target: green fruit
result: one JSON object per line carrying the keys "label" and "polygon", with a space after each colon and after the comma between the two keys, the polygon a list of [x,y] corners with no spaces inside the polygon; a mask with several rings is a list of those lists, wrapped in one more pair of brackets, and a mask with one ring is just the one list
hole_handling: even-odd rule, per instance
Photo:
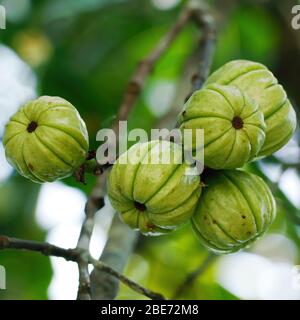
{"label": "green fruit", "polygon": [[[187,102],[178,119],[181,130],[192,129],[194,134],[196,129],[204,129],[204,164],[208,167],[215,169],[229,169],[241,167],[247,162],[256,157],[265,140],[265,125],[263,115],[258,106],[252,99],[237,88],[233,86],[223,86],[214,84],[195,92]],[[193,151],[200,147],[193,137]]]}
{"label": "green fruit", "polygon": [[[136,144],[125,153],[121,155],[113,167],[109,177],[109,182],[108,195],[111,203],[115,210],[120,213],[121,217],[126,224],[135,229],[139,229],[143,234],[150,235],[156,235],[168,232],[173,230],[190,219],[193,213],[201,192],[200,178],[196,168],[192,168],[182,161],[183,156],[182,147],[172,142],[162,141],[152,141],[150,142]],[[170,160],[168,163],[162,159],[168,160],[166,155],[170,155]],[[124,163],[125,159],[129,159],[128,164]],[[188,171],[193,175],[187,175]]]}
{"label": "green fruit", "polygon": [[258,156],[264,156],[269,155],[278,150],[286,144],[292,136],[296,127],[296,114],[282,86],[278,84],[277,80],[271,72],[262,64],[245,60],[234,60],[226,64],[213,73],[206,81],[206,85],[217,83],[223,85],[235,85],[245,92],[259,104],[264,114],[265,121],[267,126],[266,133],[266,140]]}
{"label": "green fruit", "polygon": [[12,116],[6,127],[3,140],[7,160],[21,175],[35,182],[51,182],[57,179],[64,178],[72,174],[85,160],[88,149],[88,134],[85,124],[74,106],[63,98],[44,96],[25,104],[16,114]]}
{"label": "green fruit", "polygon": [[276,205],[272,193],[264,181],[259,177],[250,173],[237,170],[227,170],[212,173],[211,176],[208,175],[204,182],[207,186],[204,190],[193,217],[192,222],[193,227],[200,241],[207,247],[213,251],[221,253],[230,253],[244,248],[263,234],[274,220],[276,212]]}

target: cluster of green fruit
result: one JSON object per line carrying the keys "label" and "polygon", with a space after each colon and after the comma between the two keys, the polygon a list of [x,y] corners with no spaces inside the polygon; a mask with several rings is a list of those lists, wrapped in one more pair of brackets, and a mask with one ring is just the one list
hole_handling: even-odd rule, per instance
{"label": "cluster of green fruit", "polygon": [[[120,213],[123,220],[130,226],[148,235],[156,235],[170,232],[191,219],[193,227],[201,242],[211,250],[222,253],[234,252],[248,245],[264,233],[274,219],[276,212],[276,205],[272,194],[265,182],[256,175],[236,169],[255,159],[272,154],[286,144],[293,134],[296,126],[296,114],[284,90],[270,71],[263,65],[249,61],[240,60],[227,63],[210,76],[201,90],[195,92],[186,103],[178,118],[180,130],[191,129],[194,134],[197,129],[204,129],[204,159],[206,168],[203,175],[186,176],[188,164],[184,163],[178,164],[178,159],[182,159],[182,148],[175,143],[163,141],[153,141],[142,144],[136,144],[120,157],[113,167],[109,179],[109,196],[112,206]],[[166,153],[171,154],[171,164],[152,164],[149,158],[154,157],[162,159]],[[191,153],[201,147],[194,137]],[[134,161],[123,162],[125,157]]]}
{"label": "cluster of green fruit", "polygon": [[[280,149],[291,138],[296,126],[296,116],[284,90],[270,71],[264,66],[258,63],[239,60],[228,63],[212,74],[205,83],[204,88],[194,93],[187,102],[178,119],[180,129],[204,129],[204,157],[206,169],[203,175],[186,173],[197,169],[182,161],[183,155],[182,146],[172,142],[162,141],[153,141],[134,145],[116,161],[110,174],[108,193],[112,206],[119,212],[124,222],[145,234],[154,235],[171,232],[191,219],[193,227],[203,244],[212,250],[220,252],[232,252],[244,247],[264,233],[275,217],[275,201],[268,187],[262,179],[245,171],[233,170],[256,158],[266,156]],[[62,98],[44,96],[26,104],[12,117],[6,127],[3,139],[7,159],[20,174],[37,183],[49,182],[69,176],[85,162],[89,146],[87,129],[75,107]],[[165,164],[162,160],[166,154],[171,155],[169,163]],[[191,152],[201,147],[194,143]],[[143,161],[150,158],[155,157],[157,161]]]}

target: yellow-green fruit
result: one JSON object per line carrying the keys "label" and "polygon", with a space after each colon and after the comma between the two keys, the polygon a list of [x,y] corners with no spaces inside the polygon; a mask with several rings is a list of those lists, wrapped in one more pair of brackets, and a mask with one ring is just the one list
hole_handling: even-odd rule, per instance
{"label": "yellow-green fruit", "polygon": [[285,145],[292,136],[296,127],[296,114],[282,86],[278,84],[277,80],[271,72],[262,64],[245,60],[235,60],[227,63],[213,73],[207,80],[205,85],[209,85],[213,83],[217,83],[223,85],[235,85],[245,92],[259,104],[264,114],[265,121],[267,126],[266,133],[266,139],[258,156],[266,156],[271,154],[278,150]]}
{"label": "yellow-green fruit", "polygon": [[85,160],[88,149],[88,135],[86,126],[75,107],[67,101],[58,97],[43,96],[35,100],[29,102],[22,107],[10,120],[6,126],[3,141],[6,157],[9,163],[23,176],[37,183],[50,182],[71,175]]}
{"label": "yellow-green fruit", "polygon": [[204,164],[208,167],[215,169],[229,169],[241,167],[247,162],[256,157],[264,142],[265,138],[265,124],[262,112],[261,112],[257,103],[239,89],[233,86],[222,86],[217,84],[213,84],[194,93],[187,102],[179,116],[178,122],[182,131],[186,129],[192,129],[194,134],[192,147],[194,151],[202,146],[195,140],[196,133],[195,129],[204,129]]}
{"label": "yellow-green fruit", "polygon": [[139,143],[130,148],[126,153],[122,154],[114,165],[109,177],[109,183],[108,194],[111,204],[120,215],[124,222],[134,229],[139,229],[143,234],[150,235],[159,235],[173,230],[190,219],[193,213],[201,192],[200,178],[196,168],[192,168],[182,161],[183,156],[182,147],[172,142],[162,141],[152,141],[145,143]]}
{"label": "yellow-green fruit", "polygon": [[272,193],[264,181],[259,177],[253,174],[247,172],[236,170],[225,170],[212,173],[205,178],[204,182],[207,186],[204,190],[193,217],[192,222],[193,227],[200,241],[209,249],[220,253],[228,253],[240,250],[254,241],[266,231],[275,218],[276,212],[276,205]]}

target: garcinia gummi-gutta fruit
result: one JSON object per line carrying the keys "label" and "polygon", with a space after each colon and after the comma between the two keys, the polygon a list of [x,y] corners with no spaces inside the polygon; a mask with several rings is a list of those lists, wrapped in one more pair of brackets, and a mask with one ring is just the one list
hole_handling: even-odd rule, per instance
{"label": "garcinia gummi-gutta fruit", "polygon": [[264,114],[265,121],[267,126],[266,131],[266,138],[263,146],[259,153],[259,156],[266,156],[271,154],[278,150],[285,145],[292,136],[295,130],[297,121],[295,112],[282,86],[278,82],[274,75],[262,64],[246,60],[235,60],[227,63],[213,73],[206,81],[206,85],[217,83],[223,85],[235,85],[245,92],[259,104]]}
{"label": "garcinia gummi-gutta fruit", "polygon": [[202,147],[196,139],[195,129],[204,129],[204,162],[205,166],[215,169],[231,169],[241,167],[246,163],[256,157],[264,142],[265,138],[265,124],[262,112],[261,112],[257,103],[246,94],[234,86],[222,86],[217,84],[213,84],[195,92],[193,94],[187,102],[179,116],[178,120],[182,133],[186,129],[191,129],[193,134],[192,149],[194,151]]}
{"label": "garcinia gummi-gutta fruit", "polygon": [[205,186],[192,220],[193,229],[200,240],[207,248],[220,253],[228,253],[237,251],[247,246],[254,241],[265,232],[274,220],[276,213],[276,205],[272,194],[266,183],[259,177],[250,173],[238,170],[215,171],[203,179]]}
{"label": "garcinia gummi-gutta fruit", "polygon": [[121,215],[122,220],[132,228],[137,229],[142,233],[146,235],[157,235],[170,232],[189,220],[193,213],[199,197],[201,193],[200,177],[196,168],[191,167],[183,161],[183,154],[181,146],[172,142],[155,140],[150,142],[134,144],[127,152],[122,154],[113,166],[112,170],[109,177],[108,194],[110,201],[115,210]]}
{"label": "garcinia gummi-gutta fruit", "polygon": [[23,176],[37,183],[51,182],[57,179],[64,178],[72,174],[85,160],[88,149],[88,135],[86,126],[75,107],[67,101],[59,97],[43,96],[35,100],[31,101],[26,104],[15,114],[11,118],[6,126],[3,141],[6,157],[9,163]]}

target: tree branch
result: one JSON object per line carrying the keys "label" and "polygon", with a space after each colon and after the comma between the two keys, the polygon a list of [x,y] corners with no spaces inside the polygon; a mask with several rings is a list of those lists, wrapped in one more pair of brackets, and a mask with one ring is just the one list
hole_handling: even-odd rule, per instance
{"label": "tree branch", "polygon": [[[82,253],[82,255],[89,254],[89,248],[94,226],[94,217],[97,211],[101,209],[104,205],[104,189],[106,178],[106,173],[104,173],[97,178],[96,184],[91,193],[86,204],[85,209],[85,218],[82,225],[76,249]],[[77,298],[79,300],[91,300],[90,285],[90,277],[88,268],[88,264],[84,255],[83,260],[78,263],[79,277],[79,284]]]}
{"label": "tree branch", "polygon": [[134,73],[129,81],[126,92],[123,97],[117,117],[118,121],[116,121],[113,128],[117,134],[118,132],[118,122],[127,119],[128,115],[144,87],[146,79],[153,70],[155,64],[160,58],[170,47],[181,31],[184,27],[189,21],[194,11],[190,8],[186,8],[179,17],[173,26],[161,40],[151,53],[146,57],[140,61]]}
{"label": "tree branch", "polygon": [[216,36],[216,29],[214,21],[211,15],[204,10],[200,8],[193,11],[193,18],[201,31],[202,29],[202,36],[200,40],[199,44],[196,50],[196,59],[197,63],[196,67],[196,71],[192,78],[193,90],[194,91],[201,89],[207,77],[208,77],[210,68],[212,63],[215,46]]}
{"label": "tree branch", "polygon": [[184,281],[177,289],[173,297],[173,299],[177,299],[178,298],[195,282],[197,278],[205,272],[210,265],[214,262],[217,257],[217,255],[210,253],[207,258],[203,261],[199,267],[188,275]]}
{"label": "tree branch", "polygon": [[77,263],[79,275],[79,283],[77,295],[77,300],[91,300],[91,295],[90,290],[91,292],[90,285],[90,276],[88,267],[88,263],[87,263],[83,260],[82,260]]}
{"label": "tree branch", "polygon": [[42,243],[40,242],[19,239],[5,236],[0,236],[0,250],[9,249],[15,249],[38,252],[46,256],[52,256],[64,258],[68,261],[77,261],[78,257],[78,252],[74,249],[67,249],[61,248],[45,242]]}
{"label": "tree branch", "polygon": [[160,300],[165,300],[165,297],[160,294],[143,287],[128,278],[104,263],[96,260],[88,253],[86,255],[84,259],[83,258],[81,250],[76,249],[66,249],[59,247],[53,245],[48,243],[13,238],[5,236],[0,236],[0,250],[9,249],[25,250],[28,251],[37,252],[47,256],[52,256],[64,258],[68,261],[72,261],[78,263],[76,264],[81,264],[83,261],[88,264],[92,264],[96,268],[116,278],[133,290],[151,299]]}
{"label": "tree branch", "polygon": [[128,278],[122,274],[118,272],[102,262],[92,258],[89,259],[90,263],[92,263],[95,268],[104,272],[118,279],[119,280],[124,284],[133,290],[153,300],[166,300],[166,298],[162,295],[158,293],[152,291],[141,286]]}

